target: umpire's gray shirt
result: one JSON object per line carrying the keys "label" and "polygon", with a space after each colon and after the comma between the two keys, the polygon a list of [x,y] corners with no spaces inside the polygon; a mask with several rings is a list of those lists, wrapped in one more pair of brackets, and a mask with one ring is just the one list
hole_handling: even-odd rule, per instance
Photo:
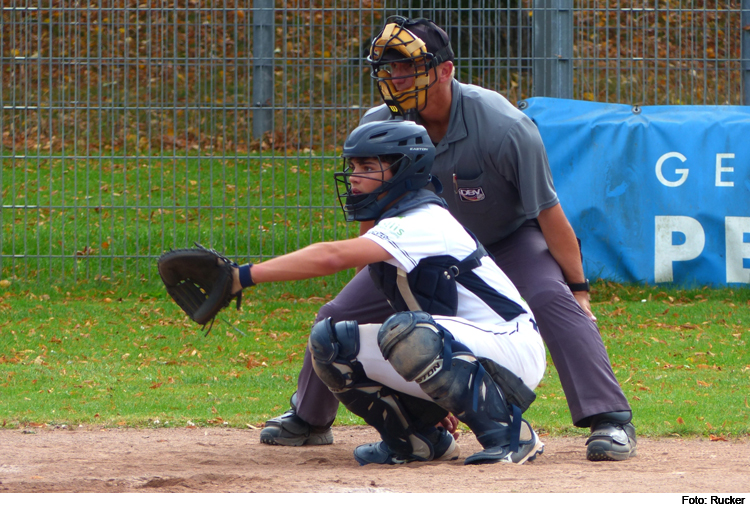
{"label": "umpire's gray shirt", "polygon": [[[496,92],[453,80],[450,119],[447,133],[436,146],[436,156],[432,172],[444,186],[443,195],[451,212],[460,222],[474,233],[483,244],[490,245],[506,237],[520,227],[526,220],[536,218],[542,210],[552,207],[558,203],[546,154],[538,129],[532,121],[506,99]],[[360,123],[390,119],[391,111],[385,104],[371,109],[364,115]]]}

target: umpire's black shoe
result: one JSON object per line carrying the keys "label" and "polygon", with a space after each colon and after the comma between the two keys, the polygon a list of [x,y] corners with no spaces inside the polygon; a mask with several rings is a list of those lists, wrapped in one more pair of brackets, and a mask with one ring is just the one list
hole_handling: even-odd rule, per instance
{"label": "umpire's black shoe", "polygon": [[292,408],[282,415],[268,420],[260,434],[261,443],[272,445],[294,446],[311,445],[328,445],[333,443],[333,436],[330,425],[321,427],[312,425],[306,422],[296,414],[296,393],[294,393],[290,401]]}
{"label": "umpire's black shoe", "polygon": [[587,460],[592,461],[621,461],[636,456],[636,440],[635,427],[630,421],[632,415],[630,411],[614,412],[601,414],[593,417],[591,421],[591,434],[586,443],[587,449]]}

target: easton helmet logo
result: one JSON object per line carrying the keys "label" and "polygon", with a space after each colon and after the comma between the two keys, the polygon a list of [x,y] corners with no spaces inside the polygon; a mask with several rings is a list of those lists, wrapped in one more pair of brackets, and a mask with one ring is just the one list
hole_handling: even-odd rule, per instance
{"label": "easton helmet logo", "polygon": [[485,199],[485,195],[481,187],[474,188],[459,188],[458,193],[462,201],[471,202],[477,202],[481,201]]}

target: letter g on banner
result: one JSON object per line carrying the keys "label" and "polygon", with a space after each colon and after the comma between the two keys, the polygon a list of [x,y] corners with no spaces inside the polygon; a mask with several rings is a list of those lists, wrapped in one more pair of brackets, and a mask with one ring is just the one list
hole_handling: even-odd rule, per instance
{"label": "letter g on banner", "polygon": [[661,156],[657,161],[655,168],[656,175],[659,181],[666,186],[671,187],[676,187],[682,185],[687,179],[689,172],[688,168],[678,168],[673,171],[681,176],[675,181],[668,181],[664,176],[662,170],[662,166],[667,159],[674,158],[678,158],[684,163],[687,159],[686,157],[678,152],[670,152]]}

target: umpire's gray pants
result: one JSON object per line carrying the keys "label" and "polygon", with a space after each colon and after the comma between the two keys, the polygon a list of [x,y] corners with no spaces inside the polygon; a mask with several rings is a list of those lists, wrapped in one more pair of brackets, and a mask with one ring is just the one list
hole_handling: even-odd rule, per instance
{"label": "umpire's gray pants", "polygon": [[[631,410],[629,405],[613,373],[608,356],[596,324],[587,317],[565,284],[561,269],[551,255],[536,221],[528,221],[518,230],[505,239],[487,247],[499,266],[513,282],[532,310],[560,378],[574,424],[579,427],[588,427],[591,416],[607,412]],[[356,319],[360,324],[383,322],[394,312],[372,282],[368,270],[364,269],[352,279],[335,299],[323,306],[316,317],[316,322],[330,316],[334,322]],[[332,423],[335,418],[339,402],[314,372],[309,351],[306,351],[297,389],[297,414],[308,423],[320,426]]]}

